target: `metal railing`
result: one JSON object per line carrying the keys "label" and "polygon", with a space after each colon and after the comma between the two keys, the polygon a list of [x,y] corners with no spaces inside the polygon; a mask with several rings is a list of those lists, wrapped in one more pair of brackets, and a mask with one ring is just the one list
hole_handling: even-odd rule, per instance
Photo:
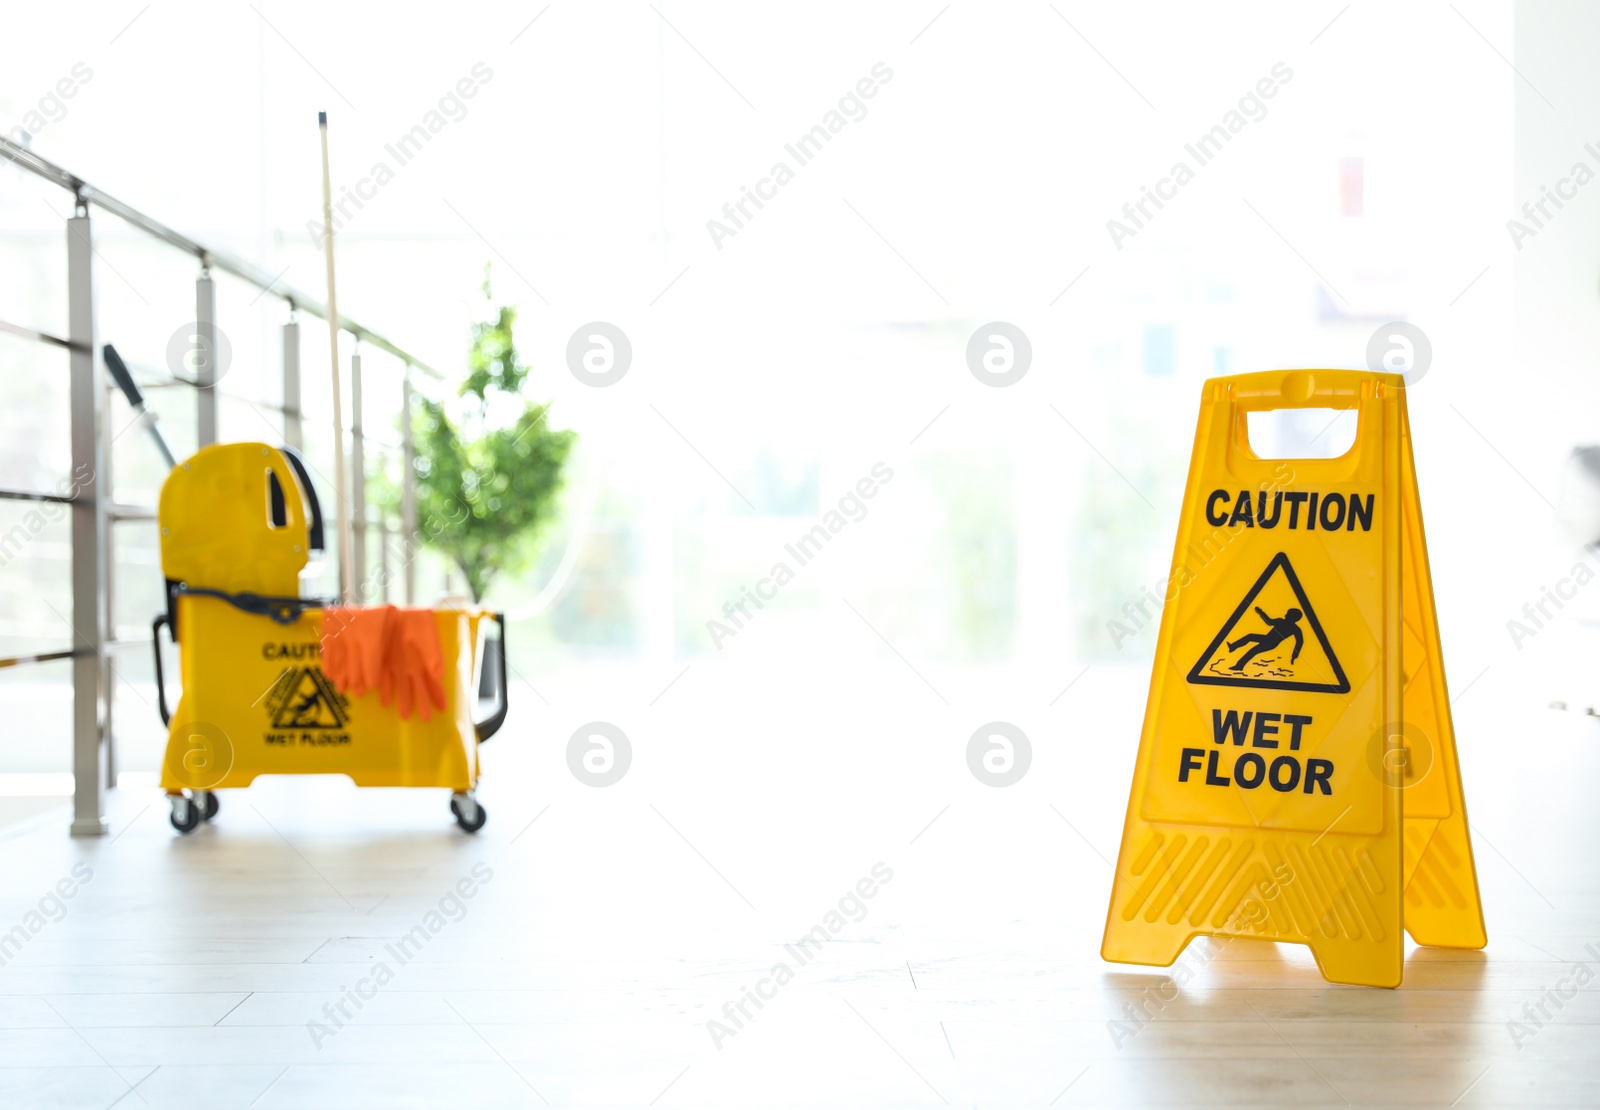
{"label": "metal railing", "polygon": [[[298,310],[326,320],[324,302],[284,284],[264,269],[209,247],[138,211],[25,147],[0,136],[0,153],[11,163],[71,193],[75,212],[66,222],[68,309],[68,336],[61,337],[0,320],[0,333],[68,350],[71,462],[75,485],[70,495],[0,487],[2,499],[65,503],[71,507],[72,648],[0,659],[0,668],[64,659],[72,660],[74,805],[71,833],[77,837],[105,834],[104,790],[117,776],[112,724],[113,676],[108,654],[120,645],[112,635],[112,524],[120,520],[155,519],[152,508],[118,503],[113,496],[109,423],[103,416],[113,389],[97,353],[91,208],[96,208],[198,260],[195,321],[198,338],[215,350],[216,300],[212,270],[224,272],[287,304],[291,316],[282,331],[283,434],[285,443],[298,449],[303,446]],[[360,342],[390,354],[404,363],[399,402],[403,475],[410,476],[414,455],[411,424],[413,371],[438,379],[438,372],[406,350],[341,312],[338,325],[358,343],[349,358],[354,416],[334,447],[342,450],[344,433],[349,434],[351,489],[333,491],[348,503],[353,521],[352,565],[364,569],[367,532],[373,528],[366,507]],[[175,376],[175,381],[197,391],[197,447],[216,442],[218,411],[214,360],[206,357],[194,382]],[[409,479],[402,481],[401,527],[404,600],[414,601],[417,522],[414,489]]]}

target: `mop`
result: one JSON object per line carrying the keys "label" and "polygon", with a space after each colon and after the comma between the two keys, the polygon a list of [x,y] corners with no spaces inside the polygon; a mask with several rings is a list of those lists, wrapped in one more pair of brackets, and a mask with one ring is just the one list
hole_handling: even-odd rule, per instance
{"label": "mop", "polygon": [[352,603],[354,576],[352,562],[352,529],[346,492],[346,472],[338,343],[339,327],[335,287],[334,232],[326,111],[321,111],[319,117],[322,164],[322,184],[325,234],[324,240],[327,286],[327,320],[329,329],[332,394],[332,408],[336,525],[339,554],[339,599],[341,605],[348,606]]}

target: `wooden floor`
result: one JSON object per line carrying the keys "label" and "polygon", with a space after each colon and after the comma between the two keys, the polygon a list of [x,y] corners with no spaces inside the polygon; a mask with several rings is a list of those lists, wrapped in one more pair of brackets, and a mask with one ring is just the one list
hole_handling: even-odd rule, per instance
{"label": "wooden floor", "polygon": [[[79,886],[0,968],[0,1107],[92,1107],[987,1106],[1591,1106],[1600,1104],[1600,813],[1600,722],[1548,710],[1489,673],[1456,705],[1491,942],[1483,954],[1414,949],[1399,991],[1328,986],[1302,949],[1251,942],[1190,947],[1194,978],[1174,992],[1160,971],[1104,964],[1097,951],[1146,676],[1105,672],[1049,705],[1054,690],[1007,689],[1005,677],[926,674],[949,708],[892,658],[833,674],[826,698],[798,695],[784,678],[695,666],[652,706],[671,673],[591,689],[545,684],[486,751],[488,826],[477,839],[456,833],[438,791],[357,791],[337,779],[267,781],[223,797],[219,820],[188,839],[175,836],[153,788],[116,791],[110,837],[70,841],[59,813],[0,834],[0,934],[19,923],[65,878]],[[975,783],[964,764],[965,737],[1007,703],[1036,749],[1028,778],[1003,791]],[[634,768],[605,790],[580,785],[565,768],[566,736],[597,716],[617,720],[634,741]],[[838,936],[720,1038],[706,1023],[726,1017],[844,899]],[[1535,1028],[1527,1013],[1579,963],[1596,977]],[[865,877],[874,897],[848,898]]]}

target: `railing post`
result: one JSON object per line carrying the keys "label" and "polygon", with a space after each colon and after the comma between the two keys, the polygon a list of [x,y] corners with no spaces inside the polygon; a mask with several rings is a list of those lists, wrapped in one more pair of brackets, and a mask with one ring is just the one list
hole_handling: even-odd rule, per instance
{"label": "railing post", "polygon": [[108,831],[103,802],[104,775],[101,722],[102,708],[109,695],[105,657],[105,615],[102,590],[106,569],[101,484],[105,469],[100,429],[103,390],[96,351],[92,266],[91,223],[86,203],[80,197],[68,225],[68,269],[70,361],[70,435],[74,490],[71,513],[74,656],[73,663],[74,716],[73,739],[74,805],[71,833],[75,836],[102,836]]}
{"label": "railing post", "polygon": [[[99,380],[101,412],[99,441],[103,468],[97,474],[95,489],[97,502],[108,507],[116,504],[114,483],[115,397],[121,393],[104,372],[96,375]],[[117,581],[117,539],[116,516],[108,509],[103,513],[101,603],[105,640],[113,641],[117,639],[115,596]],[[115,706],[117,679],[111,664],[111,652],[105,652],[101,678],[103,693],[101,726],[104,748],[104,781],[109,788],[118,783],[118,753],[116,741]]]}
{"label": "railing post", "polygon": [[292,301],[290,307],[290,320],[282,326],[282,377],[284,432],[285,444],[298,451],[303,450],[302,408],[300,361],[299,326]]}
{"label": "railing post", "polygon": [[215,284],[211,277],[207,260],[202,255],[202,269],[196,285],[196,340],[200,346],[198,357],[194,360],[197,371],[197,448],[217,443],[216,355],[217,349],[215,331]]}
{"label": "railing post", "polygon": [[367,513],[365,497],[365,470],[364,459],[362,363],[358,337],[351,358],[351,510],[352,526],[351,533],[352,551],[351,560],[353,580],[349,587],[355,604],[364,604],[368,602],[367,545]]}
{"label": "railing post", "polygon": [[415,605],[418,514],[414,481],[415,446],[413,434],[411,365],[407,362],[403,376],[401,413],[402,469],[401,477],[402,495],[402,556],[404,572],[404,600],[407,605]]}
{"label": "railing post", "polygon": [[379,514],[377,528],[380,563],[379,574],[380,592],[379,601],[384,604],[391,604],[391,590],[390,585],[392,557],[389,542],[389,525],[387,515]]}

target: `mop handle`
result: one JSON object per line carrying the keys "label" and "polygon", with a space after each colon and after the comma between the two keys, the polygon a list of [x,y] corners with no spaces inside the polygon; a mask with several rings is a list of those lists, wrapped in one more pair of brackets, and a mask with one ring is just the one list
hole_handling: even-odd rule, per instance
{"label": "mop handle", "polygon": [[327,113],[319,111],[319,129],[321,142],[324,225],[324,241],[327,287],[327,320],[329,328],[332,393],[332,409],[336,519],[339,553],[339,599],[344,606],[351,603],[354,581],[352,562],[352,529],[346,492],[346,472],[343,436],[344,428],[339,363],[338,338],[339,329],[335,287],[334,237],[327,127]]}

